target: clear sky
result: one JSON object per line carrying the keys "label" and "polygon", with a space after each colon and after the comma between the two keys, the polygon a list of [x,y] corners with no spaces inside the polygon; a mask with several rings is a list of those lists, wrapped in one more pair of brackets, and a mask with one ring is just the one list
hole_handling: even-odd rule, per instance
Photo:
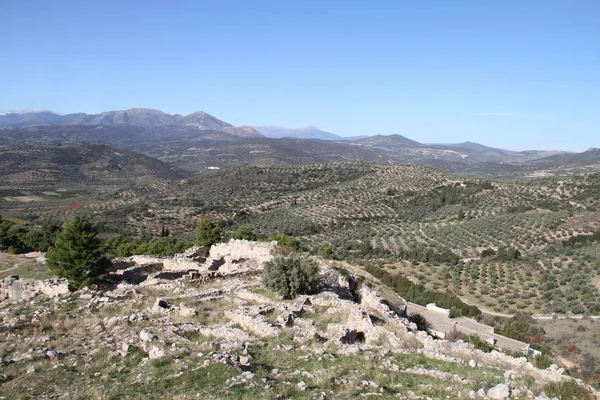
{"label": "clear sky", "polygon": [[75,1],[0,0],[0,110],[39,108],[66,113],[81,112],[91,113],[136,107],[156,108],[171,113],[186,114],[201,110],[235,125],[276,125],[293,128],[310,125],[344,136],[397,133],[425,143],[473,141],[502,148],[584,150],[589,147],[600,147],[600,0],[450,0],[338,1],[330,0],[226,1],[79,0]]}

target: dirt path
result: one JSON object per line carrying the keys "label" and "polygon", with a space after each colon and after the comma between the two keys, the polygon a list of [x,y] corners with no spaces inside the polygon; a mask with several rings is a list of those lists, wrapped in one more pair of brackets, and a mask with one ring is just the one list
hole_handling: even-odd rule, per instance
{"label": "dirt path", "polygon": [[15,265],[9,268],[2,270],[0,270],[0,274],[16,269],[20,267],[22,263],[18,263],[20,264],[15,264]]}

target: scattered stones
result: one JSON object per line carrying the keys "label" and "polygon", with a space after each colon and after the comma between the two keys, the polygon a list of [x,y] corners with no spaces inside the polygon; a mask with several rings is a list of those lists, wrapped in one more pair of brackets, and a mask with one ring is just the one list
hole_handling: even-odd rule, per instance
{"label": "scattered stones", "polygon": [[[325,399],[328,393],[317,388],[324,382],[331,388],[348,386],[366,396],[385,396],[389,388],[402,398],[428,398],[416,393],[426,393],[430,387],[444,391],[448,397],[500,399],[534,397],[523,385],[522,376],[530,376],[543,383],[564,379],[563,370],[555,365],[541,372],[524,358],[514,358],[499,352],[484,353],[461,341],[455,342],[434,339],[423,332],[414,332],[414,328],[404,317],[405,303],[397,299],[385,299],[367,284],[358,287],[354,276],[327,269],[323,272],[324,288],[321,292],[288,301],[262,291],[257,274],[272,245],[235,241],[215,246],[210,255],[200,248],[190,249],[176,259],[146,260],[149,264],[135,265],[139,257],[123,264],[124,269],[110,272],[124,279],[108,291],[85,289],[73,294],[66,293],[45,304],[46,309],[33,311],[44,297],[40,296],[21,303],[24,312],[8,317],[0,310],[2,325],[16,345],[6,347],[4,360],[0,360],[0,369],[13,362],[44,363],[23,367],[30,376],[41,368],[70,368],[89,377],[97,376],[96,382],[119,384],[114,371],[121,372],[124,360],[137,360],[140,371],[135,383],[147,383],[151,379],[143,369],[150,361],[168,356],[177,367],[164,379],[177,379],[189,372],[223,363],[239,374],[227,380],[226,386],[243,385],[267,390],[281,384],[309,392],[306,398]],[[374,378],[362,379],[359,365],[345,377],[331,375],[340,372],[337,368],[312,370],[313,365],[332,365],[351,356],[387,373],[429,376],[415,393],[398,383],[381,382]],[[394,353],[418,355],[462,365],[461,375],[416,366],[404,369],[403,362],[395,357]],[[68,337],[59,329],[50,332],[38,328],[45,318],[58,310],[72,316],[90,316],[85,325],[69,330]],[[506,381],[487,390],[469,391],[474,383],[468,378],[487,374],[490,369],[503,371]],[[279,364],[252,357],[256,350],[273,352],[275,356],[299,362]],[[93,372],[99,358],[110,360],[111,372]],[[65,348],[64,342],[79,341],[77,347]],[[27,351],[20,351],[19,342],[31,344]],[[10,276],[10,287],[21,279]],[[25,331],[43,335],[26,337]],[[470,371],[465,365],[483,370]],[[20,329],[30,324],[36,329]],[[195,269],[185,269],[193,264]]]}

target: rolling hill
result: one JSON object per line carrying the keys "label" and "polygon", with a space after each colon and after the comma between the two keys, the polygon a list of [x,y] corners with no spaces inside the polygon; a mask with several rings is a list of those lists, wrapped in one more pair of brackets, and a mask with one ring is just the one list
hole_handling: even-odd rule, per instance
{"label": "rolling hill", "polygon": [[151,182],[183,178],[189,175],[186,172],[148,156],[103,145],[79,143],[52,147],[34,147],[27,145],[13,146],[0,150],[0,186],[4,188],[17,187],[42,187],[51,185],[82,186],[107,185],[120,185]]}

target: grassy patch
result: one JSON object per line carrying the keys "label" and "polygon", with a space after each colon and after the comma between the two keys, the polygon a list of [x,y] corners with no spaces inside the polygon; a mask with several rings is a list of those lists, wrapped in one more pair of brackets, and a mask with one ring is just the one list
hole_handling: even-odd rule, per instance
{"label": "grassy patch", "polygon": [[[35,262],[28,262],[26,263],[20,263],[18,268],[8,271],[4,272],[0,272],[0,279],[3,279],[10,275],[17,275],[23,279],[49,279],[53,276],[45,265]],[[1,269],[10,268],[14,265],[5,265],[7,266],[0,265]]]}

